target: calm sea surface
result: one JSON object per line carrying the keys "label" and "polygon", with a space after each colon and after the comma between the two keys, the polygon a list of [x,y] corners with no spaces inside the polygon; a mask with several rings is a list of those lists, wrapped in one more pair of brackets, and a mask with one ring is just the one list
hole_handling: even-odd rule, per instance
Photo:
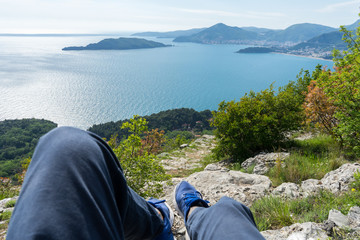
{"label": "calm sea surface", "polygon": [[139,50],[113,51],[61,51],[62,47],[85,45],[107,38],[103,36],[59,37],[0,37],[0,120],[33,117],[51,120],[61,125],[70,125],[85,129],[94,124],[128,118],[135,114],[145,115],[169,109],[185,107],[200,110],[208,109],[215,110],[221,101],[237,100],[250,90],[258,91],[266,88],[273,82],[278,86],[284,85],[290,80],[295,80],[301,68],[312,70],[318,64],[333,66],[331,61],[275,54],[238,54],[234,52],[246,46],[232,45],[204,45],[188,43],[171,43],[171,39],[156,39],[156,41],[173,44],[173,47]]}

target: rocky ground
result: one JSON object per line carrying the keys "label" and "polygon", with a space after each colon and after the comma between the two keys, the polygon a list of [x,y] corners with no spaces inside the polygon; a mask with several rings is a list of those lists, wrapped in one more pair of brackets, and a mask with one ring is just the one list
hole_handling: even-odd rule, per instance
{"label": "rocky ground", "polygon": [[182,145],[180,149],[173,151],[170,153],[164,152],[159,155],[161,162],[168,174],[178,176],[187,175],[187,173],[191,172],[198,168],[202,167],[202,162],[206,156],[211,153],[211,149],[215,147],[215,141],[214,136],[210,135],[204,135],[198,138],[190,144],[186,144]]}
{"label": "rocky ground", "polygon": [[[334,193],[338,193],[347,191],[352,180],[354,172],[360,171],[360,164],[356,163],[348,163],[333,171],[326,174],[321,180],[311,179],[304,181],[300,184],[288,183],[284,183],[274,189],[270,179],[266,176],[262,175],[271,167],[275,165],[276,161],[284,161],[289,155],[289,153],[262,153],[244,162],[241,166],[248,170],[251,174],[238,171],[229,170],[225,163],[214,163],[207,165],[205,169],[201,171],[203,165],[215,144],[214,136],[204,135],[190,144],[170,153],[163,153],[159,156],[167,172],[173,175],[170,185],[166,184],[164,187],[164,198],[172,208],[175,214],[175,219],[173,231],[177,240],[189,239],[186,234],[186,230],[183,220],[174,208],[173,199],[173,192],[176,184],[183,180],[187,181],[194,185],[203,195],[204,199],[210,201],[210,205],[215,204],[222,196],[228,196],[249,206],[256,200],[264,196],[271,194],[281,196],[285,198],[298,198],[307,196],[316,193],[322,189],[327,189]],[[360,206],[351,208],[347,216],[345,216],[336,210],[331,210],[327,221],[323,223],[298,223],[276,230],[262,231],[263,236],[268,240],[293,240],[318,239],[322,240],[329,239],[329,235],[336,229],[341,230],[346,228],[346,237],[340,239],[360,239]],[[0,213],[13,210],[7,203],[14,199],[5,199],[0,201]],[[0,229],[0,239],[5,239],[6,229]]]}
{"label": "rocky ground", "polygon": [[[295,198],[304,197],[316,193],[322,189],[327,189],[334,193],[340,193],[348,190],[350,184],[353,180],[353,175],[356,171],[360,171],[360,164],[356,163],[352,164],[348,163],[333,171],[326,174],[321,180],[311,179],[304,181],[300,184],[288,183],[284,183],[274,189],[269,178],[263,175],[269,168],[275,165],[276,161],[282,161],[288,157],[289,153],[283,153],[262,153],[244,162],[243,168],[252,167],[252,174],[229,170],[225,165],[220,163],[210,164],[202,171],[194,173],[187,177],[172,179],[172,185],[166,185],[164,197],[172,208],[175,214],[175,219],[173,230],[177,240],[181,240],[188,239],[183,220],[174,209],[173,198],[173,192],[175,185],[182,180],[186,180],[195,186],[203,195],[204,199],[210,201],[210,205],[215,203],[223,196],[228,196],[249,206],[256,200],[266,195],[272,194],[288,198]],[[339,230],[346,229],[347,235],[343,239],[360,239],[360,207],[352,207],[347,216],[345,216],[335,209],[330,211],[328,220],[323,223],[298,223],[276,230],[262,231],[263,236],[268,240],[276,240],[328,239],[334,228]],[[196,154],[197,148],[190,146],[181,150],[182,156],[172,156],[172,154],[166,154],[167,158],[162,161],[167,170],[173,173],[177,168],[182,169],[195,168],[199,166],[201,160],[210,150],[214,145],[213,139],[207,136],[196,140],[198,146],[201,146]],[[179,155],[176,151],[174,155]],[[197,156],[195,159],[191,156]]]}
{"label": "rocky ground", "polygon": [[[18,197],[16,196],[17,197],[2,199],[4,200],[0,200],[0,213],[3,217],[3,215],[8,215],[5,213],[9,213],[13,211],[15,201],[16,201]],[[0,224],[0,240],[5,240],[6,236],[7,226],[7,219],[2,219],[1,217]]]}

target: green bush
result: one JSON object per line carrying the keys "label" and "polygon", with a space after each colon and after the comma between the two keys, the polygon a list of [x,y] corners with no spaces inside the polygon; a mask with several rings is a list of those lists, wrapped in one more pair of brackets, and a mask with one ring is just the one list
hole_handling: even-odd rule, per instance
{"label": "green bush", "polygon": [[155,155],[150,152],[146,151],[146,146],[144,147],[141,135],[147,131],[147,121],[143,118],[139,118],[138,116],[134,116],[129,122],[125,122],[121,127],[128,130],[130,134],[127,139],[124,140],[117,145],[116,144],[116,138],[111,139],[109,143],[120,162],[121,165],[128,184],[133,190],[143,197],[159,197],[162,193],[163,186],[162,183],[170,178],[165,174],[165,170]]}
{"label": "green bush", "polygon": [[280,144],[286,139],[286,133],[292,130],[298,129],[301,124],[303,117],[301,105],[303,100],[303,96],[298,94],[295,82],[291,83],[277,92],[271,87],[258,93],[252,91],[241,98],[239,102],[232,101],[220,103],[218,111],[213,113],[214,118],[212,124],[216,127],[215,134],[218,140],[218,145],[214,151],[219,156],[223,156],[228,155],[239,162],[259,151],[270,150],[277,149]]}

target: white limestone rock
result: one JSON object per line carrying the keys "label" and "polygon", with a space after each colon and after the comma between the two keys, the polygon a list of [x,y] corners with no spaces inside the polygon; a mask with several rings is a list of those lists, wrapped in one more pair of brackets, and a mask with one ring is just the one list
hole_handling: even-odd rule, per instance
{"label": "white limestone rock", "polygon": [[254,170],[253,168],[253,173],[262,175],[266,173],[271,167],[275,166],[277,160],[283,161],[288,157],[289,157],[290,153],[285,152],[281,152],[279,153],[261,153],[252,158],[249,158],[242,163],[241,166],[242,168],[247,169],[250,167],[255,165]]}
{"label": "white limestone rock", "polygon": [[281,196],[285,198],[290,198],[292,199],[300,197],[300,189],[298,185],[294,183],[282,183],[282,184],[273,190],[272,194],[277,196]]}
{"label": "white limestone rock", "polygon": [[305,197],[316,194],[317,193],[323,188],[321,181],[316,179],[308,179],[304,181],[302,181],[301,185],[301,189],[303,197]]}
{"label": "white limestone rock", "polygon": [[319,224],[314,223],[310,222],[300,224],[298,223],[293,224],[293,225],[276,230],[269,230],[261,232],[262,235],[268,240],[318,240],[323,240],[328,239],[328,237],[325,231],[321,229]]}
{"label": "white limestone rock", "polygon": [[360,165],[359,163],[355,163],[351,164],[350,163],[346,163],[339,168],[326,174],[321,180],[321,181],[323,188],[328,190],[334,193],[338,193],[346,191],[349,189],[349,185],[353,180],[354,182],[354,178],[353,176],[356,171],[360,171]]}
{"label": "white limestone rock", "polygon": [[329,211],[328,219],[329,221],[333,221],[336,225],[340,227],[344,227],[349,225],[349,221],[347,217],[348,216],[343,215],[340,211],[333,209]]}
{"label": "white limestone rock", "polygon": [[349,221],[349,223],[352,228],[357,228],[360,232],[360,208],[359,206],[355,206],[351,208],[350,209],[347,216]]}

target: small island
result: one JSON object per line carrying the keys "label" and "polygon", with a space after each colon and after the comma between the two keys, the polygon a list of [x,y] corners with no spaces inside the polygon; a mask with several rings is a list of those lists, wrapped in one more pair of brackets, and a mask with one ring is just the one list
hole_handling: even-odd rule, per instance
{"label": "small island", "polygon": [[241,49],[235,53],[268,53],[275,52],[275,49],[271,48],[261,47],[247,47],[249,48]]}
{"label": "small island", "polygon": [[74,46],[66,47],[62,49],[63,51],[76,50],[120,50],[139,49],[150,48],[167,47],[172,45],[166,45],[162,43],[157,42],[144,39],[136,38],[126,38],[120,37],[122,38],[115,39],[111,38],[102,40],[100,42],[96,43],[92,43],[84,47],[82,46]]}

